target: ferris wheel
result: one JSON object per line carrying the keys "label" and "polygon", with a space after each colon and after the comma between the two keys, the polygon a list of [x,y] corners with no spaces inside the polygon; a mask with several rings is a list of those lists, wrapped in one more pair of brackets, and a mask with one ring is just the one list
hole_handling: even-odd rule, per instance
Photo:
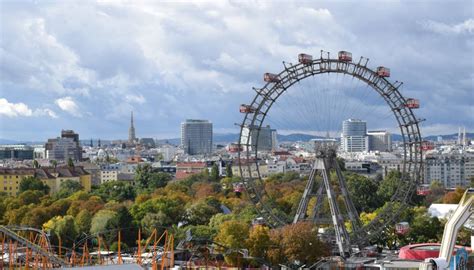
{"label": "ferris wheel", "polygon": [[[318,217],[316,213],[321,204],[321,197],[326,196],[333,199],[329,203],[339,251],[341,255],[350,253],[350,245],[363,246],[380,236],[386,227],[395,223],[400,213],[408,204],[420,181],[420,175],[422,168],[422,139],[420,134],[419,123],[424,120],[416,118],[414,110],[419,108],[419,100],[405,97],[399,92],[403,83],[389,81],[390,69],[382,66],[372,69],[367,66],[369,59],[362,57],[357,61],[353,61],[351,52],[341,51],[332,59],[329,52],[321,51],[319,59],[307,54],[298,55],[298,64],[284,63],[284,69],[279,73],[264,73],[265,85],[261,88],[254,88],[256,93],[251,103],[240,105],[240,112],[244,115],[240,131],[238,159],[241,177],[250,199],[267,225],[277,227],[305,220],[316,222]],[[341,120],[355,116],[360,117],[365,114],[373,123],[384,122],[377,119],[391,119],[397,133],[401,134],[399,147],[402,159],[398,169],[401,173],[401,182],[388,204],[369,224],[363,226],[348,194],[344,178],[336,161],[336,148],[329,144],[315,152],[314,161],[311,167],[308,180],[297,210],[294,216],[285,215],[275,209],[265,188],[264,179],[266,175],[262,171],[261,152],[268,149],[260,142],[259,137],[268,135],[263,131],[271,126],[279,130],[296,131],[306,131],[311,130],[316,134],[322,134],[338,136]],[[341,211],[336,200],[337,195],[331,185],[330,170],[335,170],[339,181],[338,188],[344,201],[345,211]],[[349,216],[352,227],[352,234],[348,233],[345,227],[343,215]],[[310,198],[317,198],[311,217],[308,217]],[[319,173],[323,180],[316,192],[314,179]],[[374,106],[365,106],[373,100],[378,100]],[[366,89],[365,94],[357,89]],[[357,99],[358,94],[363,96]]]}

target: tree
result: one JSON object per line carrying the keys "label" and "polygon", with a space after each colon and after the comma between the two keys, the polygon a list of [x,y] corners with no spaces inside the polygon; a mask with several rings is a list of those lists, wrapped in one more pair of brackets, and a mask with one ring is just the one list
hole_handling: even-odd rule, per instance
{"label": "tree", "polygon": [[465,190],[465,189],[458,187],[453,191],[449,192],[444,195],[443,199],[442,199],[444,204],[458,204],[464,194]]}
{"label": "tree", "polygon": [[217,164],[216,162],[212,165],[211,169],[210,176],[209,175],[210,180],[215,182],[219,181],[219,169]]}
{"label": "tree", "polygon": [[443,230],[442,224],[437,217],[431,217],[426,208],[424,207],[417,207],[413,209],[414,214],[412,222],[410,224],[410,230],[407,236],[407,241],[411,243],[415,242],[419,243],[432,242],[436,242],[440,241]]}
{"label": "tree", "polygon": [[24,177],[20,182],[19,187],[19,191],[20,193],[25,191],[28,190],[38,190],[44,193],[45,194],[49,193],[50,188],[40,180],[34,177]]}
{"label": "tree", "polygon": [[56,168],[58,163],[57,162],[56,160],[50,160],[51,165],[55,168]]}
{"label": "tree", "polygon": [[60,183],[60,187],[58,192],[55,195],[56,198],[64,198],[68,197],[74,193],[78,191],[84,190],[81,184],[79,182],[71,180],[72,179],[66,179],[66,180]]}
{"label": "tree", "polygon": [[75,222],[77,226],[78,232],[80,234],[84,233],[87,234],[90,232],[91,224],[93,215],[92,217],[92,215],[88,210],[84,209],[80,211],[75,218]]}
{"label": "tree", "polygon": [[116,217],[117,213],[113,211],[107,210],[100,210],[100,211],[96,213],[92,219],[91,224],[90,233],[92,234],[96,234],[105,231],[107,227],[109,221]]}
{"label": "tree", "polygon": [[74,241],[78,234],[77,227],[72,216],[67,215],[65,216],[58,216],[54,217],[44,224],[42,228],[46,231],[49,231],[52,237],[58,239],[60,236],[62,244],[70,247]]}
{"label": "tree", "polygon": [[37,160],[33,160],[33,167],[36,168],[40,168],[40,166]]}
{"label": "tree", "polygon": [[360,212],[371,212],[380,207],[380,203],[379,199],[377,195],[378,185],[374,181],[367,177],[355,174],[348,174],[346,177],[348,189],[352,200],[356,209]]}
{"label": "tree", "polygon": [[152,167],[148,163],[142,166],[138,165],[135,172],[135,181],[139,184],[139,188],[152,190],[158,188],[164,187],[171,180],[171,176],[169,174],[160,172],[154,172]]}
{"label": "tree", "polygon": [[272,243],[271,242],[269,232],[270,234],[270,229],[265,226],[258,225],[253,227],[250,231],[248,239],[246,241],[246,245],[248,249],[251,256],[261,258],[266,258],[268,249],[271,248]]}
{"label": "tree", "polygon": [[100,185],[98,189],[94,190],[93,194],[97,195],[105,201],[115,200],[120,202],[126,200],[134,200],[136,193],[134,188],[131,184],[118,181],[111,182],[107,182]]}
{"label": "tree", "polygon": [[220,209],[217,208],[210,205],[203,201],[191,205],[189,208],[186,209],[186,215],[188,223],[192,225],[203,225],[208,224],[211,217],[220,212]]}
{"label": "tree", "polygon": [[226,177],[228,177],[232,178],[233,176],[232,166],[229,162],[226,166]]}
{"label": "tree", "polygon": [[[218,233],[215,238],[216,242],[229,248],[236,250],[245,248],[245,242],[248,237],[249,233],[249,228],[248,224],[241,221],[235,220],[230,220],[222,223],[219,229]],[[234,253],[226,256],[225,259],[228,263],[236,264],[242,256],[239,254]]]}
{"label": "tree", "polygon": [[74,160],[73,162],[72,158],[69,158],[67,162],[67,166],[71,168],[75,167],[74,166]]}
{"label": "tree", "polygon": [[392,196],[393,196],[400,185],[401,183],[401,173],[398,171],[390,171],[387,175],[381,183],[380,181],[379,187],[377,191],[377,195],[380,199],[382,203],[390,201]]}
{"label": "tree", "polygon": [[157,212],[159,213],[147,213],[141,221],[140,223],[143,231],[145,232],[147,236],[150,236],[154,229],[157,229],[157,231],[162,231],[164,227],[166,227],[171,223],[171,219],[164,213],[161,211]]}
{"label": "tree", "polygon": [[329,255],[328,248],[318,237],[314,224],[307,222],[299,222],[299,223],[287,225],[281,228],[277,229],[271,235],[273,245],[273,249],[269,253],[269,260],[275,263],[292,263],[299,260],[300,264],[305,264],[316,261],[321,257]]}

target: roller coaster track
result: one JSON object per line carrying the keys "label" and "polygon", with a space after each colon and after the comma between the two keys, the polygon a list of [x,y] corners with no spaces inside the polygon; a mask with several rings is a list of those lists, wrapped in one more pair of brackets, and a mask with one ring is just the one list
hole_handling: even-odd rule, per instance
{"label": "roller coaster track", "polygon": [[46,257],[48,261],[57,266],[68,266],[69,264],[65,261],[59,258],[54,254],[53,253],[30,241],[14,232],[13,230],[6,227],[0,225],[0,233],[9,238],[25,246],[31,250],[42,256]]}

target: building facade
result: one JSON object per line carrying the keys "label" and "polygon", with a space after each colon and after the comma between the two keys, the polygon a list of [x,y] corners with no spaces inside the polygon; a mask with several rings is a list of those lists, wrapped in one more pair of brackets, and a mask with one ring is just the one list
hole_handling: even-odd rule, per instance
{"label": "building facade", "polygon": [[4,146],[0,146],[0,159],[5,159],[24,160],[29,160],[34,159],[34,148],[30,146],[24,145],[2,145]]}
{"label": "building facade", "polygon": [[471,180],[474,176],[474,154],[470,153],[446,153],[440,154],[434,153],[426,156],[425,159],[424,169],[425,183],[428,184],[432,183],[433,181],[437,181],[444,185],[446,188],[465,187],[469,187],[471,183]]}
{"label": "building facade", "polygon": [[277,150],[277,133],[276,129],[273,129],[268,125],[260,128],[260,132],[257,132],[256,128],[252,129],[247,127],[244,127],[242,132],[245,136],[242,136],[242,144],[247,144],[247,136],[250,136],[249,143],[251,147],[257,147],[258,151],[273,151]]}
{"label": "building facade", "polygon": [[213,141],[213,128],[212,123],[206,120],[200,120],[188,119],[181,124],[181,144],[183,148],[185,153],[191,155],[199,155],[208,154],[212,153]]}
{"label": "building facade", "polygon": [[341,147],[344,152],[364,152],[368,151],[369,147],[369,142],[367,134],[366,122],[361,120],[355,119],[350,119],[343,121],[343,125],[341,137]]}
{"label": "building facade", "polygon": [[369,144],[369,151],[390,152],[392,151],[392,146],[391,135],[389,132],[385,131],[368,131],[367,133]]}
{"label": "building facade", "polygon": [[22,180],[27,177],[36,177],[50,188],[50,194],[53,194],[59,191],[62,182],[69,180],[77,182],[81,184],[86,192],[91,192],[91,175],[79,166],[74,167],[59,167],[55,168],[51,167],[37,168],[0,168],[0,192],[3,192],[11,196],[16,196],[19,192],[19,187]]}
{"label": "building facade", "polygon": [[45,145],[46,158],[50,160],[67,160],[70,158],[75,161],[82,161],[82,148],[79,142],[79,135],[71,130],[63,130],[60,137],[53,139],[49,139]]}

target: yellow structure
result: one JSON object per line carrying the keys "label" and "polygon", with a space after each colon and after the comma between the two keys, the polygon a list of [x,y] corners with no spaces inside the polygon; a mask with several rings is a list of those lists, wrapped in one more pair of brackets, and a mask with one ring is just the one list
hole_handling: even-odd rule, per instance
{"label": "yellow structure", "polygon": [[53,194],[59,191],[61,183],[67,180],[71,180],[81,184],[86,192],[91,192],[91,175],[81,167],[75,166],[77,167],[60,167],[54,168],[50,167],[42,168],[0,168],[0,192],[4,192],[10,196],[14,196],[18,195],[21,180],[27,177],[35,177],[37,178],[50,187],[50,194]]}

